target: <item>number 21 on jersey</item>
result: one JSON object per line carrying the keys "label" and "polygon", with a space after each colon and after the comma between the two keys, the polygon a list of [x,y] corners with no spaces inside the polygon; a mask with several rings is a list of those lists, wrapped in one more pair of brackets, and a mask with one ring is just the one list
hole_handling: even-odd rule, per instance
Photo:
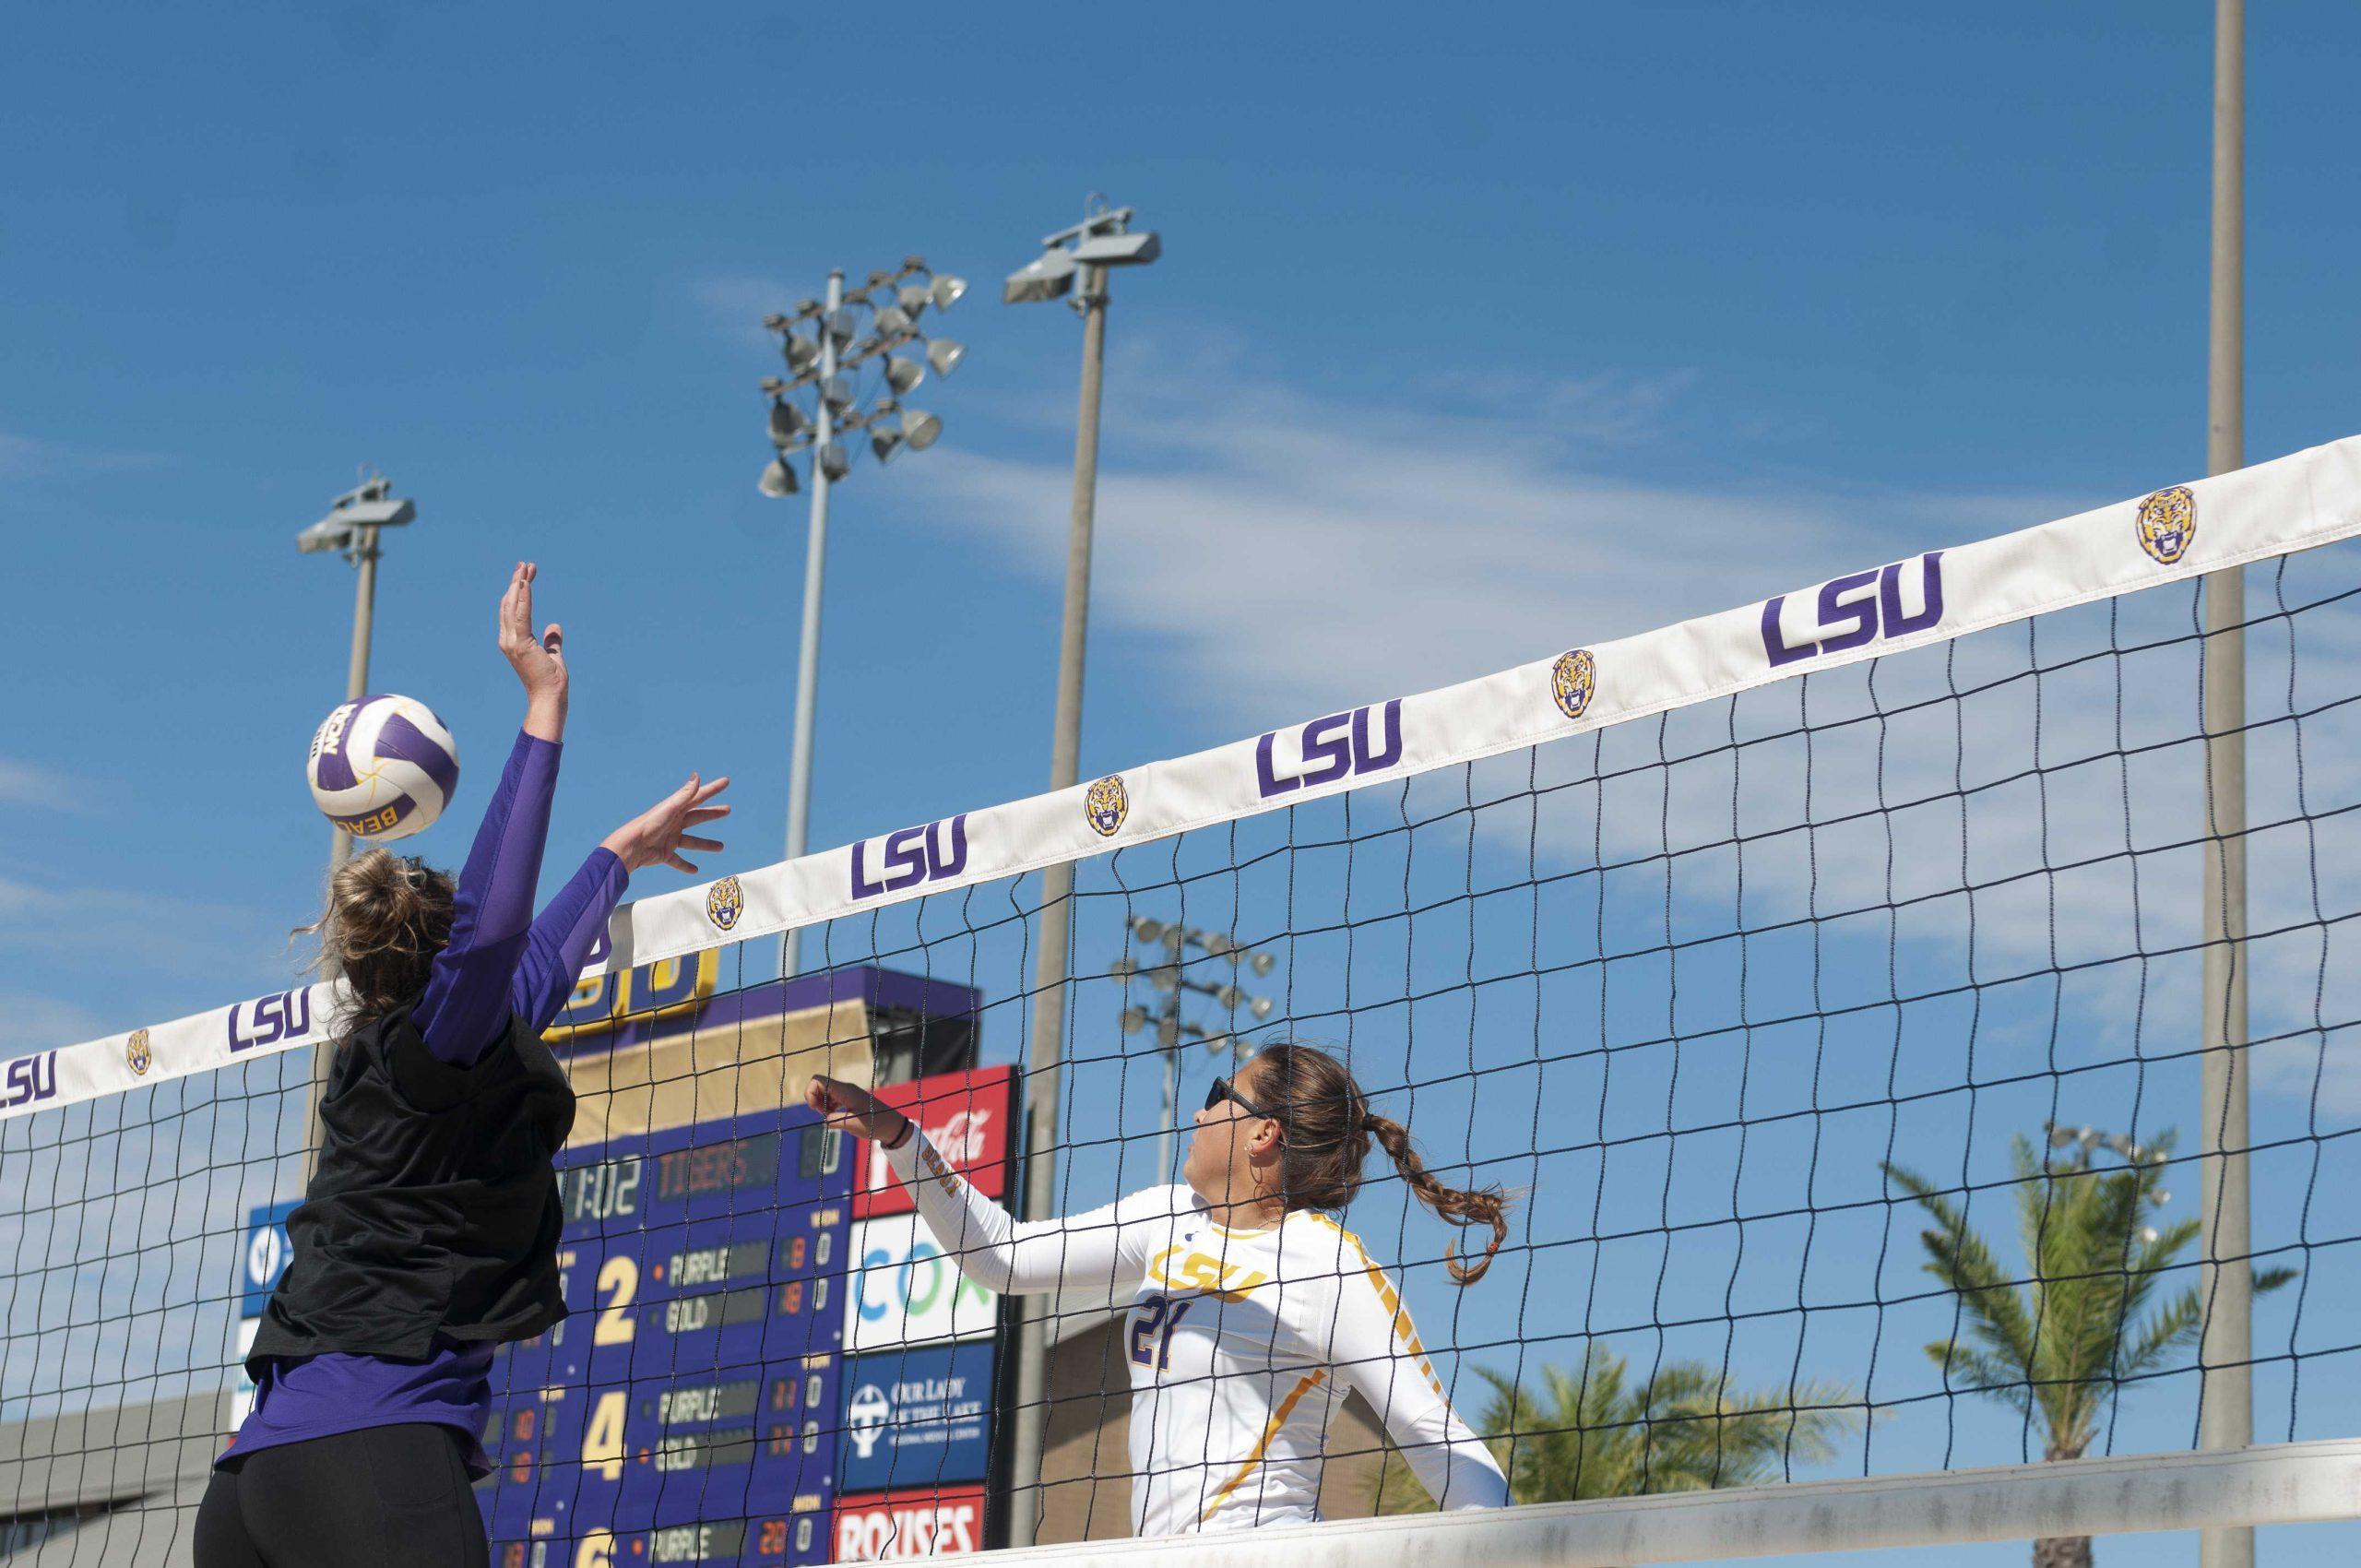
{"label": "number 21 on jersey", "polygon": [[1130,1356],[1134,1364],[1160,1371],[1169,1370],[1171,1340],[1183,1317],[1195,1303],[1193,1299],[1178,1301],[1160,1294],[1145,1296],[1134,1308],[1130,1331]]}

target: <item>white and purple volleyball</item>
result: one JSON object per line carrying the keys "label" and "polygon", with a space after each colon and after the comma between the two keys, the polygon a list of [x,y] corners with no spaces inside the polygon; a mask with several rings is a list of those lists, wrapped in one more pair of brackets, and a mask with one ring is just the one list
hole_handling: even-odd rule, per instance
{"label": "white and purple volleyball", "polygon": [[456,788],[459,770],[456,743],[446,726],[423,704],[401,695],[379,695],[344,703],[329,714],[313,737],[306,772],[315,802],[336,826],[365,840],[390,841],[418,833],[438,818]]}

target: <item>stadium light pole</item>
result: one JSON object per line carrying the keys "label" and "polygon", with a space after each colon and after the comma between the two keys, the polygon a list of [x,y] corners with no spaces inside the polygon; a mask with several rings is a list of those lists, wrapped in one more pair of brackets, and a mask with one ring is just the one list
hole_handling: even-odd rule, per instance
{"label": "stadium light pole", "polygon": [[[2205,1449],[2243,1449],[2252,1443],[2252,1309],[2248,1044],[2246,776],[2243,569],[2235,567],[2209,574],[2204,580],[2203,720],[2208,816],[2203,853],[2201,1194],[2206,1306],[2201,1340],[2201,1443]],[[2244,0],[2216,0],[2212,193],[2207,471],[2226,473],[2243,463],[2243,208]],[[2201,1531],[2201,1568],[2253,1568],[2256,1545],[2252,1526],[2218,1526]]]}
{"label": "stadium light pole", "polygon": [[[786,857],[791,861],[806,853],[828,508],[833,483],[849,474],[852,455],[839,438],[869,430],[871,449],[882,466],[905,450],[924,450],[939,437],[943,422],[936,415],[904,408],[899,399],[932,372],[946,376],[965,359],[965,346],[943,336],[930,339],[915,324],[929,306],[946,311],[967,290],[964,279],[932,273],[921,257],[910,255],[896,271],[872,271],[863,287],[847,295],[843,269],[831,270],[824,300],[804,299],[791,314],[772,314],[764,325],[778,335],[790,377],[765,376],[760,386],[771,398],[769,430],[776,455],[757,481],[761,493],[776,498],[792,496],[800,486],[791,455],[810,448],[810,520],[792,734]],[[792,976],[800,970],[800,931],[790,929],[782,939],[781,974]],[[856,383],[863,365],[876,373],[866,393]],[[923,362],[893,351],[912,345],[922,350]],[[805,413],[799,395],[809,389],[812,411]],[[876,399],[865,412],[858,407],[868,396]],[[810,337],[797,329],[808,322],[814,327]]]}
{"label": "stadium light pole", "polygon": [[[1082,222],[1044,237],[1042,254],[1005,279],[1004,303],[1040,303],[1067,295],[1084,322],[1084,341],[1050,773],[1051,791],[1069,790],[1077,783],[1090,564],[1093,538],[1109,267],[1153,263],[1161,253],[1158,234],[1131,230],[1132,208],[1110,208],[1098,197]],[[1061,862],[1043,870],[1041,924],[1026,1073],[1025,1182],[1021,1215],[1033,1220],[1047,1217],[1053,1204],[1050,1159],[1056,1131],[1062,1024],[1074,879],[1071,862]],[[1011,1474],[1038,1479],[1047,1417],[1047,1317],[1041,1296],[1021,1299]],[[1009,1545],[1019,1550],[1034,1545],[1038,1510],[1011,1505]]]}
{"label": "stadium light pole", "polygon": [[[327,514],[296,536],[301,553],[338,552],[357,569],[356,599],[349,663],[346,701],[356,701],[366,695],[374,629],[374,606],[382,529],[410,524],[417,512],[411,500],[392,497],[390,480],[382,474],[366,475],[360,485],[334,500]],[[333,1054],[333,1046],[325,1042],[314,1048],[307,1095],[304,1134],[308,1173],[322,1141],[318,1110]],[[331,879],[350,855],[351,836],[332,824],[328,873]]]}
{"label": "stadium light pole", "polygon": [[[346,701],[355,701],[366,695],[374,626],[374,607],[382,529],[411,523],[416,515],[413,502],[391,496],[391,481],[383,475],[368,475],[359,486],[336,499],[326,515],[296,536],[299,552],[305,553],[338,552],[357,569],[356,600],[351,636]],[[331,826],[330,873],[349,859],[351,838],[342,828]]]}
{"label": "stadium light pole", "polygon": [[[1268,1018],[1275,1004],[1271,998],[1251,995],[1234,982],[1222,984],[1187,977],[1188,950],[1193,948],[1212,957],[1228,959],[1234,971],[1242,966],[1257,976],[1268,976],[1276,962],[1271,952],[1243,946],[1230,933],[1203,930],[1137,915],[1129,923],[1130,934],[1145,946],[1160,947],[1163,955],[1144,965],[1126,953],[1109,965],[1109,973],[1123,980],[1127,991],[1133,979],[1144,979],[1166,998],[1154,1014],[1147,1007],[1127,1004],[1121,1016],[1122,1030],[1129,1035],[1154,1027],[1157,1047],[1163,1057],[1162,1095],[1155,1182],[1170,1182],[1178,1122],[1180,1049],[1184,1038],[1201,1040],[1208,1051],[1240,1048],[1234,1030],[1237,1013],[1244,1009],[1256,1023]],[[1181,1018],[1182,1001],[1192,992],[1209,996],[1226,1010],[1225,1028],[1213,1031]]]}

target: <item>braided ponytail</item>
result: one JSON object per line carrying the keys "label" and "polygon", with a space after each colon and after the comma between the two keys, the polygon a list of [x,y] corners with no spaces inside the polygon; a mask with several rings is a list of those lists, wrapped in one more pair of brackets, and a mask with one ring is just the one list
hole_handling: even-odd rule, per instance
{"label": "braided ponytail", "polygon": [[1393,1160],[1403,1179],[1422,1204],[1447,1222],[1462,1229],[1488,1224],[1492,1233],[1481,1257],[1470,1262],[1462,1261],[1455,1238],[1446,1253],[1446,1266],[1454,1280],[1464,1287],[1482,1277],[1507,1236],[1506,1197],[1497,1186],[1470,1190],[1446,1188],[1427,1169],[1403,1123],[1371,1113],[1365,1116],[1363,1126]]}
{"label": "braided ponytail", "polygon": [[1507,1236],[1507,1198],[1498,1187],[1464,1191],[1446,1187],[1429,1171],[1402,1123],[1370,1112],[1365,1096],[1340,1061],[1318,1048],[1292,1042],[1267,1046],[1254,1057],[1253,1087],[1280,1121],[1284,1131],[1279,1174],[1287,1207],[1342,1212],[1358,1193],[1372,1139],[1382,1147],[1417,1199],[1446,1222],[1461,1229],[1488,1224],[1493,1232],[1481,1258],[1463,1263],[1455,1241],[1446,1253],[1448,1271],[1462,1287],[1480,1279]]}

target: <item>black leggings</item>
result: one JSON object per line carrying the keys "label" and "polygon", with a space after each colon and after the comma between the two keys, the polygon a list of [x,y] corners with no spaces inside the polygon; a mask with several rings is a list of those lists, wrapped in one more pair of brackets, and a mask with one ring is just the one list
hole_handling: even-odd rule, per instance
{"label": "black leggings", "polygon": [[197,1515],[193,1537],[196,1568],[488,1568],[488,1548],[482,1522],[462,1459],[459,1433],[440,1424],[410,1423],[373,1428],[263,1449],[214,1471]]}

